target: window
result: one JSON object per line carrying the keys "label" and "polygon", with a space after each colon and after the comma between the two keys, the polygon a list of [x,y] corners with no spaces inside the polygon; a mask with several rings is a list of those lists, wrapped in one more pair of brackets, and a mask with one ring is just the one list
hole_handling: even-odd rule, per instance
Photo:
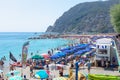
{"label": "window", "polygon": [[105,49],[98,49],[98,54],[107,54],[107,50]]}

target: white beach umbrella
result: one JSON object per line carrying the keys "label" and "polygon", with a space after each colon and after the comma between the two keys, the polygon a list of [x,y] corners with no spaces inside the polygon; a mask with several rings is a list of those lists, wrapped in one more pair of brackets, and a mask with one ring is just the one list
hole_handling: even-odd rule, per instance
{"label": "white beach umbrella", "polygon": [[14,73],[12,74],[16,75],[20,74],[20,71],[14,70],[15,71],[11,71],[6,74],[6,76],[11,77],[9,76],[13,76],[10,74]]}
{"label": "white beach umbrella", "polygon": [[0,74],[1,73],[4,71],[0,70]]}
{"label": "white beach umbrella", "polygon": [[57,53],[62,51],[57,50],[53,52],[55,53],[53,54]]}
{"label": "white beach umbrella", "polygon": [[12,76],[14,77],[10,77],[9,80],[22,80],[24,79],[20,76]]}

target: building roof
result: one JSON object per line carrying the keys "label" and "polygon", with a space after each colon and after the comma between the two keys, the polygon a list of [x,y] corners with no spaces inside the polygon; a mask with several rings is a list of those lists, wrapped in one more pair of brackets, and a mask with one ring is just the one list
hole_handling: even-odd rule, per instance
{"label": "building roof", "polygon": [[96,39],[96,44],[102,44],[100,45],[104,44],[102,45],[107,44],[109,45],[110,44],[111,45],[113,40],[110,38],[101,38],[97,40]]}

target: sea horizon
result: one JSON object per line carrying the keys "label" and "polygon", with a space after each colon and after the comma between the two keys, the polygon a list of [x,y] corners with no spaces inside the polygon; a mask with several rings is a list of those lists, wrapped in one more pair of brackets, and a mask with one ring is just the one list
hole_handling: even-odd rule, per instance
{"label": "sea horizon", "polygon": [[61,46],[65,45],[69,43],[69,40],[59,38],[55,39],[42,39],[32,40],[28,40],[29,37],[37,36],[45,33],[43,32],[37,32],[37,35],[36,33],[35,35],[36,32],[0,32],[0,43],[1,41],[0,46],[0,58],[4,57],[5,56],[7,60],[5,61],[9,61],[9,52],[11,52],[19,62],[21,59],[22,58],[18,55],[22,54],[22,49],[23,45],[26,41],[30,41],[30,44],[28,48],[28,58],[32,57],[30,55],[32,52],[34,55],[37,54],[47,53],[49,49],[50,50],[58,47],[63,47]]}

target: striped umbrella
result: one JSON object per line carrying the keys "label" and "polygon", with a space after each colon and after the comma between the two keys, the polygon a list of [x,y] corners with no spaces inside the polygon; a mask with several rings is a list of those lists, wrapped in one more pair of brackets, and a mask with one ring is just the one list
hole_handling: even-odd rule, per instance
{"label": "striped umbrella", "polygon": [[56,78],[52,79],[54,80],[67,80],[67,78],[63,77],[58,77]]}
{"label": "striped umbrella", "polygon": [[49,54],[45,53],[41,54],[41,57],[42,55],[45,59],[50,58]]}

